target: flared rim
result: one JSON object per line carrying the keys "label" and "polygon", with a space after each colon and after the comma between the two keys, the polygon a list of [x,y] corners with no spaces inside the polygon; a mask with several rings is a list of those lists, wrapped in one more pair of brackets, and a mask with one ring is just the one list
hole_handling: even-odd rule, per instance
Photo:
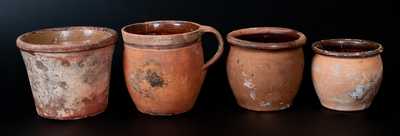
{"label": "flared rim", "polygon": [[[47,28],[38,30],[30,32],[25,33],[21,35],[18,37],[16,42],[18,47],[23,50],[29,51],[40,52],[70,52],[81,51],[99,48],[107,46],[114,45],[117,39],[117,34],[115,30],[108,28],[104,27],[84,26],[70,26],[72,27],[67,27]],[[37,35],[44,34],[52,32],[60,32],[65,31],[63,32],[74,31],[87,31],[87,30],[91,31],[93,33],[104,33],[107,35],[103,38],[99,39],[88,42],[70,42],[66,44],[52,43],[37,43],[27,40],[26,39],[26,38],[35,34]]]}
{"label": "flared rim", "polygon": [[[242,47],[259,49],[278,50],[296,48],[302,47],[306,42],[306,36],[302,33],[298,31],[289,28],[275,27],[254,27],[250,28],[246,28],[237,30],[231,32],[227,35],[227,39],[230,44],[234,46],[238,46]],[[257,34],[273,34],[285,36],[296,36],[296,38],[295,39],[281,42],[258,42],[237,38],[244,35],[255,35]]]}
{"label": "flared rim", "polygon": [[364,57],[373,56],[379,54],[383,52],[383,46],[379,43],[372,41],[360,39],[352,39],[341,38],[337,39],[330,39],[318,41],[314,43],[313,42],[312,48],[315,53],[323,55],[339,57]]}

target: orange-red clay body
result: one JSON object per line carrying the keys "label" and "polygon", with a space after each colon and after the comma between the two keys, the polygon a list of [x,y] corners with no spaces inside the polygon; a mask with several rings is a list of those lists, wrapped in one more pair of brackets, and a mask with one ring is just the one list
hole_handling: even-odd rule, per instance
{"label": "orange-red clay body", "polygon": [[[223,49],[223,41],[219,33],[213,28],[186,21],[153,21],[149,22],[139,23],[126,26],[122,30],[123,38],[125,43],[124,50],[124,70],[125,78],[130,95],[138,110],[144,113],[154,115],[172,115],[182,113],[190,110],[193,106],[199,93],[200,89],[208,67],[218,59],[222,53]],[[216,54],[211,60],[204,64],[202,44],[201,43],[201,35],[206,32],[214,33],[218,37],[219,43],[219,48]]]}

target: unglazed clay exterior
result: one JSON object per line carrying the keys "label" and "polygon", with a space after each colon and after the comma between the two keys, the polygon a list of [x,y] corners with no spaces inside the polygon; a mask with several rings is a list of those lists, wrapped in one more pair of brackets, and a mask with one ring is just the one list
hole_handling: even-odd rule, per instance
{"label": "unglazed clay exterior", "polygon": [[[312,64],[312,77],[314,86],[322,105],[327,108],[340,111],[353,111],[364,110],[370,106],[379,89],[382,78],[383,68],[381,57],[379,55],[383,50],[382,46],[377,43],[363,40],[351,39],[333,39],[329,40],[325,40],[318,42],[313,45],[313,49],[317,54],[314,56]],[[342,46],[335,51],[324,49],[324,46]]]}
{"label": "unglazed clay exterior", "polygon": [[[228,34],[227,38],[231,46],[227,62],[227,72],[230,84],[237,102],[242,107],[250,110],[259,111],[274,111],[286,109],[292,105],[292,102],[298,91],[302,78],[304,64],[303,51],[301,47],[305,44],[306,38],[302,33],[287,28],[267,27],[260,27],[258,28],[250,28],[237,30]],[[264,34],[264,36],[260,38],[269,37],[274,37],[269,41],[259,42],[244,40],[237,37],[245,35],[255,35],[259,34]],[[282,41],[276,40],[281,38],[286,39]],[[288,39],[282,37],[289,37]]]}
{"label": "unglazed clay exterior", "polygon": [[[125,44],[124,49],[124,70],[125,78],[130,95],[137,108],[143,113],[154,115],[172,115],[182,113],[190,110],[193,106],[198,95],[208,67],[218,59],[223,50],[223,42],[219,33],[213,28],[196,24],[191,22],[181,21],[154,21],[129,25],[123,28],[122,31]],[[216,54],[208,63],[204,64],[203,54],[201,40],[201,35],[205,32],[209,32],[213,33],[218,37],[219,43],[219,48]]]}
{"label": "unglazed clay exterior", "polygon": [[93,27],[68,27],[66,28],[60,28],[44,29],[24,34],[17,39],[17,46],[20,48],[26,67],[37,112],[40,116],[52,119],[65,120],[78,119],[93,116],[104,111],[106,109],[108,101],[108,94],[112,56],[116,39],[116,32],[112,29]]}

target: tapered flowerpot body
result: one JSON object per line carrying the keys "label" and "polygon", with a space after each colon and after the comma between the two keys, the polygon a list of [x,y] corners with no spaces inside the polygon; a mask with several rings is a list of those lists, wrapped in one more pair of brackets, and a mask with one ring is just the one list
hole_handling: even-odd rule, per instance
{"label": "tapered flowerpot body", "polygon": [[383,47],[378,43],[366,40],[352,39],[331,39],[329,40],[324,40],[314,43],[312,47],[315,53],[312,64],[312,77],[314,86],[322,105],[327,108],[340,111],[356,111],[366,109],[371,105],[372,101],[379,89],[382,78],[383,68],[381,57],[379,54],[383,51]]}
{"label": "tapered flowerpot body", "polygon": [[227,39],[231,46],[227,62],[227,72],[230,84],[238,104],[242,107],[250,110],[259,111],[273,111],[282,110],[290,107],[294,98],[298,91],[302,79],[304,60],[302,47],[306,41],[306,37],[300,32],[288,28],[268,27],[258,27],[254,28],[250,28],[237,30],[228,34]]}
{"label": "tapered flowerpot body", "polygon": [[37,112],[40,116],[52,119],[65,120],[78,119],[93,116],[104,111],[108,102],[108,93],[110,74],[112,56],[116,39],[116,31],[107,28],[93,27],[67,27],[63,28],[53,28],[40,30],[26,33],[18,37],[17,42],[17,46],[19,47],[25,63]]}
{"label": "tapered flowerpot body", "polygon": [[[182,113],[190,110],[193,106],[200,90],[202,83],[208,67],[218,59],[222,53],[223,49],[223,40],[218,32],[213,28],[186,21],[152,21],[150,22],[138,23],[126,26],[122,30],[124,42],[124,70],[126,83],[132,99],[139,111],[143,113],[154,115],[172,115]],[[201,35],[206,32],[210,32],[215,34],[218,38],[219,42],[218,51],[211,60],[204,64]]]}

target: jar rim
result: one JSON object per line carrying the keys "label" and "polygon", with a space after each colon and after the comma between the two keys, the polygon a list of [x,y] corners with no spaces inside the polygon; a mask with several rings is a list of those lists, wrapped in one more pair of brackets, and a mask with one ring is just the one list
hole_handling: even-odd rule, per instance
{"label": "jar rim", "polygon": [[366,57],[373,56],[379,54],[383,52],[383,46],[379,43],[372,41],[360,39],[353,39],[340,38],[336,39],[333,39],[321,40],[313,43],[312,46],[313,51],[318,54],[330,56],[341,57]]}
{"label": "jar rim", "polygon": [[[302,46],[306,43],[306,36],[302,33],[293,29],[288,28],[276,27],[253,27],[249,28],[239,29],[231,32],[227,35],[227,39],[230,44],[234,46],[238,46],[242,47],[259,49],[278,50],[303,47]],[[242,36],[249,35],[256,35],[258,34],[273,35],[277,35],[277,37],[290,36],[295,37],[293,38],[288,40],[267,42],[262,42],[243,39],[239,38]]]}

